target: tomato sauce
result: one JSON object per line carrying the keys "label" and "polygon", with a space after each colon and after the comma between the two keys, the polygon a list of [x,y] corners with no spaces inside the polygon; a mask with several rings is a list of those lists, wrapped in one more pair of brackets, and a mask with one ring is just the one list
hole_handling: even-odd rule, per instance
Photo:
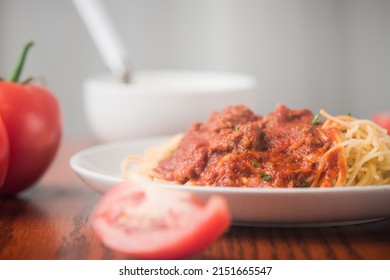
{"label": "tomato sauce", "polygon": [[168,157],[160,161],[155,171],[161,175],[163,179],[181,184],[186,183],[203,186],[264,187],[288,188],[330,186],[334,182],[340,168],[340,150],[329,151],[335,144],[337,131],[323,129],[321,123],[312,122],[314,116],[312,112],[306,109],[298,110],[292,110],[283,105],[278,105],[275,111],[265,116],[257,115],[244,105],[229,106],[220,112],[213,112],[208,120],[204,123],[193,123],[183,137],[174,153]]}

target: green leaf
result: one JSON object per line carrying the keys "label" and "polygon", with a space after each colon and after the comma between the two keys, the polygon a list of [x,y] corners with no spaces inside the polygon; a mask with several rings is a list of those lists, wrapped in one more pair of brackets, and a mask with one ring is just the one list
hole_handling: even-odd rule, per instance
{"label": "green leaf", "polygon": [[320,113],[316,114],[312,120],[312,124],[316,125],[320,124],[319,123],[320,114],[318,114]]}

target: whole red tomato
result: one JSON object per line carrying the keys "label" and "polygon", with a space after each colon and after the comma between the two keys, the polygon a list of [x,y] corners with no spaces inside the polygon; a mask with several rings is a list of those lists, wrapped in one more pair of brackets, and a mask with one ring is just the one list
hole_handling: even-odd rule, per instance
{"label": "whole red tomato", "polygon": [[7,174],[9,162],[9,142],[7,132],[1,117],[0,118],[0,186],[2,185]]}
{"label": "whole red tomato", "polygon": [[371,119],[375,122],[380,126],[386,129],[389,135],[390,135],[390,112],[382,111],[374,114]]}
{"label": "whole red tomato", "polygon": [[44,173],[52,161],[58,149],[60,143],[62,132],[62,124],[60,106],[54,95],[45,88],[38,85],[22,84],[18,83],[19,76],[28,50],[32,45],[32,43],[28,43],[23,51],[21,60],[18,65],[15,72],[11,76],[10,81],[0,81],[0,115],[3,120],[8,135],[9,145],[9,162],[8,171],[4,182],[0,188],[0,195],[10,195],[21,191],[33,185]]}

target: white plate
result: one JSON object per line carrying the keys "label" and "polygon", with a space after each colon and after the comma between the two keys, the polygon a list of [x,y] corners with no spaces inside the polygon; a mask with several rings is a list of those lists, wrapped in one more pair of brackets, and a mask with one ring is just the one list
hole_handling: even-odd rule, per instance
{"label": "white plate", "polygon": [[[213,194],[218,194],[223,196],[227,199],[234,222],[238,224],[285,226],[323,226],[348,224],[383,218],[390,216],[390,185],[366,187],[351,187],[288,189],[233,188],[225,187],[205,187],[159,184],[160,187],[189,190],[204,199]],[[110,189],[113,185],[122,181],[120,171],[120,163],[127,155],[143,155],[145,148],[158,145],[168,137],[142,139],[125,142],[117,142],[95,146],[77,153],[70,160],[71,167],[87,185],[98,192],[103,193]]]}

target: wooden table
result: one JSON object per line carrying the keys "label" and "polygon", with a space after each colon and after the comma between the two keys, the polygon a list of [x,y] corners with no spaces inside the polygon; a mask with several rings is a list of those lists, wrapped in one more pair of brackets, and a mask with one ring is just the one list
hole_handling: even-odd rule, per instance
{"label": "wooden table", "polygon": [[[103,246],[92,230],[90,222],[91,213],[101,196],[90,189],[73,173],[68,164],[69,159],[75,152],[94,144],[89,140],[65,140],[62,145],[55,161],[42,179],[36,186],[14,198],[8,199],[0,199],[0,259],[100,259],[126,259],[126,256],[113,251]],[[390,259],[390,217],[379,221],[348,226],[317,228],[271,228],[233,227],[221,238],[200,254],[193,258],[198,259],[355,259]]]}

